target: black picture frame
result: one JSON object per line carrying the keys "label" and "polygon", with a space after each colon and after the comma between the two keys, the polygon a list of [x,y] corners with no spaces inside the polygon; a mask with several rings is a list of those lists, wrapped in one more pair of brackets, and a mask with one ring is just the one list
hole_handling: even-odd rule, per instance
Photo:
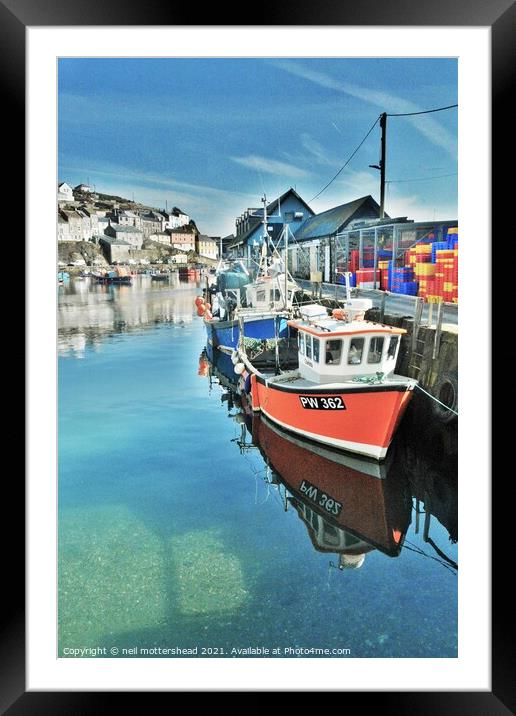
{"label": "black picture frame", "polygon": [[[511,0],[458,0],[452,3],[441,0],[421,0],[417,2],[371,0],[337,5],[331,0],[320,0],[316,3],[262,3],[243,17],[215,6],[202,8],[203,26],[226,25],[264,25],[255,19],[266,18],[269,25],[400,26],[485,26],[491,28],[492,38],[493,179],[492,216],[506,216],[511,203],[508,194],[511,183],[503,181],[500,161],[506,162],[512,127],[509,111],[515,58],[514,37],[516,10]],[[27,27],[46,26],[147,25],[198,25],[200,8],[161,3],[154,0],[131,4],[118,0],[87,3],[67,0],[0,0],[0,49],[5,119],[9,125],[4,135],[17,150],[7,173],[4,196],[9,195],[8,186],[22,186],[25,182],[25,32]],[[24,485],[20,477],[6,471],[4,481],[4,504],[18,516],[11,539],[4,543],[4,621],[0,643],[0,711],[13,716],[28,714],[90,714],[111,712],[122,693],[25,692],[24,535],[23,525]],[[501,715],[515,712],[514,675],[514,650],[510,635],[511,616],[503,604],[505,568],[500,550],[493,550],[492,566],[495,585],[492,602],[492,692],[367,692],[367,706],[399,714],[433,714]],[[508,543],[503,534],[504,522],[493,518],[493,544],[502,546]],[[144,699],[161,695],[130,693],[133,708]],[[502,486],[493,485],[493,506],[502,500]],[[18,229],[24,217],[20,211]],[[489,527],[483,526],[484,536]]]}

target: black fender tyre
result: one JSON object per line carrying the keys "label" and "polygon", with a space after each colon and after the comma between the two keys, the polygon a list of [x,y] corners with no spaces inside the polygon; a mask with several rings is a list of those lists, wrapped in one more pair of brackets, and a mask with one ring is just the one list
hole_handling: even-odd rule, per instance
{"label": "black fender tyre", "polygon": [[431,402],[432,411],[436,418],[445,424],[453,421],[457,416],[453,411],[457,411],[458,401],[458,385],[457,378],[450,374],[446,373],[438,379],[432,389],[432,394],[442,403],[447,406],[447,408],[433,400]]}

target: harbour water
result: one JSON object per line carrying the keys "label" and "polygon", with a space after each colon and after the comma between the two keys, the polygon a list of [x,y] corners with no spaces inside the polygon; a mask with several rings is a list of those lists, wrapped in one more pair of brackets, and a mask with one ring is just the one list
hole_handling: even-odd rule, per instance
{"label": "harbour water", "polygon": [[[412,430],[408,411],[383,476],[354,475],[356,503],[350,508],[351,497],[342,500],[349,544],[362,544],[360,550],[334,551],[320,542],[321,519],[288,485],[296,471],[311,470],[307,478],[312,485],[332,470],[331,463],[311,454],[304,445],[294,445],[268,426],[252,426],[224,388],[198,362],[206,339],[202,322],[194,313],[195,284],[180,283],[175,274],[169,282],[152,282],[149,276],[137,277],[133,286],[96,286],[88,279],[74,279],[59,288],[59,640],[59,656],[182,657],[302,656],[357,657],[457,657],[457,489],[455,456],[435,455],[430,435]],[[340,534],[336,519],[329,519],[328,535]],[[283,476],[279,467],[284,455],[290,456],[285,465]]]}

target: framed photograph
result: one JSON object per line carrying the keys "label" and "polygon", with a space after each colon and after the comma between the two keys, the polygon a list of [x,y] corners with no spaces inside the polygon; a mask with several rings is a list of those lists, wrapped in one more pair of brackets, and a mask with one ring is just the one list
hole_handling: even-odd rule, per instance
{"label": "framed photograph", "polygon": [[[2,0],[3,93],[9,98],[10,137],[26,149],[26,223],[27,369],[26,592],[21,548],[8,553],[12,603],[2,641],[2,709],[9,713],[88,713],[102,709],[108,692],[310,691],[385,692],[412,713],[505,713],[514,706],[512,655],[491,596],[490,345],[478,338],[478,325],[490,325],[489,276],[491,221],[507,190],[494,175],[491,195],[491,125],[495,154],[509,128],[506,114],[513,57],[514,8],[509,2],[463,8],[425,1],[412,8],[372,3],[352,8],[297,8],[295,22],[281,7],[267,10],[267,25],[224,23],[208,9],[204,25],[191,24],[191,11],[105,3],[102,9],[58,2],[51,9],[19,0]],[[264,299],[273,316],[267,336],[251,328],[264,286],[263,263],[279,287]],[[391,374],[404,362],[403,388],[414,393],[413,406],[387,407]],[[332,426],[364,396],[361,425],[336,433]],[[216,291],[224,259],[232,261],[223,278],[241,313]],[[306,312],[280,313],[297,290],[306,297]],[[338,327],[317,328],[315,310],[322,305]],[[9,485],[9,501],[23,513],[22,485]],[[295,366],[280,356],[280,336],[295,353]],[[392,304],[364,300],[382,287]],[[416,328],[418,320],[432,329],[428,347]],[[367,309],[378,311],[365,329],[361,322]],[[351,337],[338,322],[354,321]],[[268,241],[278,259],[267,263]],[[397,320],[388,316],[398,300]]]}

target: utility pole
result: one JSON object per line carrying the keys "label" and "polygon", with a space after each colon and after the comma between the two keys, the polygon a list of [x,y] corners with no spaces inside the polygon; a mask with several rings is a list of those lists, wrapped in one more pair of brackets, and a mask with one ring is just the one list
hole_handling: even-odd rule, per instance
{"label": "utility pole", "polygon": [[385,215],[385,176],[386,154],[386,135],[387,115],[385,112],[380,115],[381,141],[381,156],[379,165],[369,165],[369,167],[380,170],[380,218],[383,219]]}
{"label": "utility pole", "polygon": [[385,176],[386,154],[386,135],[387,115],[385,112],[380,115],[380,125],[382,132],[381,137],[381,141],[380,178],[381,183],[380,190],[380,218],[383,219],[385,214],[384,208],[385,206]]}

